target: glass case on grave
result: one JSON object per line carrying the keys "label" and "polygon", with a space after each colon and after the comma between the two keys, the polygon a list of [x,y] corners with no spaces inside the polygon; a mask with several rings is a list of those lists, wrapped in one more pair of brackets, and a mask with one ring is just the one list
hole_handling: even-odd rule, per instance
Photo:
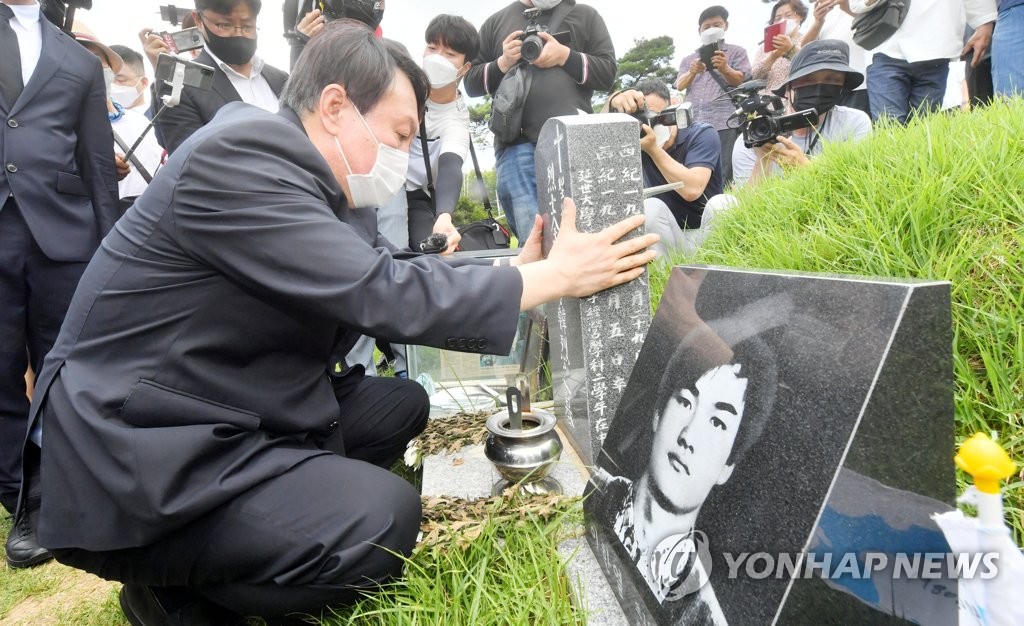
{"label": "glass case on grave", "polygon": [[432,415],[490,410],[504,404],[505,392],[520,371],[526,371],[529,376],[531,389],[537,389],[538,372],[542,345],[542,323],[531,322],[530,314],[521,313],[512,350],[508,355],[495,355],[454,351],[422,346],[407,345],[408,370],[410,377],[420,383],[430,395]]}

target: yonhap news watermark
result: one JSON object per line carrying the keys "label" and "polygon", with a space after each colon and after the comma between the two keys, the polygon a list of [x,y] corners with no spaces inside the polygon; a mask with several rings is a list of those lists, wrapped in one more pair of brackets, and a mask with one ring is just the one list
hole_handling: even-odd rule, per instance
{"label": "yonhap news watermark", "polygon": [[945,579],[975,579],[990,580],[998,575],[999,553],[958,554],[945,552],[892,553],[888,552],[811,552],[803,553],[785,553],[773,554],[765,552],[721,553],[728,568],[728,579],[744,577],[755,580],[801,578],[849,579],[870,579],[882,575],[896,579],[920,580]]}

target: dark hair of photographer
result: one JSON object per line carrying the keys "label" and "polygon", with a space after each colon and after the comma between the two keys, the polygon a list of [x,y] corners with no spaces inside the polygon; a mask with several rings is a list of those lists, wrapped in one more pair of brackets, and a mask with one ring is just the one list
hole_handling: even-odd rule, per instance
{"label": "dark hair of photographer", "polygon": [[704,22],[712,18],[719,17],[727,23],[729,16],[729,14],[726,8],[719,5],[714,5],[703,10],[699,16],[698,21],[698,27],[702,26]]}
{"label": "dark hair of photographer", "polygon": [[[310,40],[297,62],[280,96],[280,105],[292,109],[301,115],[316,111],[324,87],[333,84],[344,85],[347,96],[362,114],[367,114],[382,98],[393,82],[395,68],[401,70],[410,80],[416,97],[419,114],[422,118],[429,87],[427,76],[397,43],[379,40],[363,23],[347,19],[330,22],[322,32]],[[352,30],[358,31],[358,36],[353,36]]]}
{"label": "dark hair of photographer", "polygon": [[141,77],[145,76],[145,68],[143,56],[136,51],[126,46],[114,44],[109,48],[119,55],[126,65],[130,66],[137,76]]}
{"label": "dark hair of photographer", "polygon": [[671,102],[671,95],[667,85],[664,81],[653,79],[646,79],[637,83],[633,88],[640,92],[645,96],[653,94],[660,97],[667,102]]}
{"label": "dark hair of photographer", "polygon": [[195,8],[198,13],[207,10],[226,15],[230,14],[236,5],[243,3],[249,6],[253,13],[257,15],[260,13],[262,6],[261,0],[195,0]]}
{"label": "dark hair of photographer", "polygon": [[480,39],[477,30],[468,22],[459,16],[443,14],[432,19],[425,32],[425,43],[430,44],[439,44],[449,48],[465,56],[466,61],[471,61],[478,55],[480,47]]}

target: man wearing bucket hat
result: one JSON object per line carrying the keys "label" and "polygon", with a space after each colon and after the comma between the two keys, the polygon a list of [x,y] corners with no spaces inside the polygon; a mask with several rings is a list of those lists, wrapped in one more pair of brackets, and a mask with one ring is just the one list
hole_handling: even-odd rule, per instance
{"label": "man wearing bucket hat", "polygon": [[862,83],[864,76],[849,66],[849,48],[845,42],[827,39],[811,42],[793,58],[788,79],[775,93],[788,99],[788,112],[800,111],[812,108],[818,112],[818,122],[813,127],[795,130],[792,137],[778,136],[776,142],[751,149],[739,142],[735,145],[733,155],[734,171],[737,184],[755,184],[761,179],[781,172],[783,167],[800,167],[808,165],[811,157],[821,152],[825,143],[862,138],[871,132],[871,121],[863,111],[837,105],[841,98]]}

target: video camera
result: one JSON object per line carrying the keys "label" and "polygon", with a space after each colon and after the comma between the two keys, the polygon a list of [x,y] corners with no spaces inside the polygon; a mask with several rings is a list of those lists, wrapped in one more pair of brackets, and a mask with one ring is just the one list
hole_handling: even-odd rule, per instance
{"label": "video camera", "polygon": [[[656,113],[650,112],[646,104],[631,115],[640,122],[641,126],[645,124],[652,128],[656,125],[660,125],[668,127],[676,127],[680,129],[684,129],[690,126],[693,122],[692,113],[692,104],[688,102],[682,104],[674,105],[667,107],[660,112]],[[641,127],[641,138],[643,135],[643,130]]]}
{"label": "video camera", "polygon": [[[547,26],[537,23],[542,10],[535,7],[523,10],[523,14],[526,18],[528,23],[519,39],[523,42],[521,50],[521,57],[528,62],[534,62],[541,54],[545,43],[538,33],[549,31]],[[571,34],[568,30],[552,35],[556,40],[564,45],[569,45],[571,41]]]}
{"label": "video camera", "polygon": [[744,83],[725,93],[737,108],[730,120],[739,120],[740,124],[731,126],[742,128],[744,144],[748,149],[775,142],[777,136],[787,134],[798,129],[810,127],[818,122],[818,112],[814,109],[809,109],[784,116],[785,106],[781,97],[774,95],[766,95],[759,93],[765,86],[765,81],[753,80]]}

